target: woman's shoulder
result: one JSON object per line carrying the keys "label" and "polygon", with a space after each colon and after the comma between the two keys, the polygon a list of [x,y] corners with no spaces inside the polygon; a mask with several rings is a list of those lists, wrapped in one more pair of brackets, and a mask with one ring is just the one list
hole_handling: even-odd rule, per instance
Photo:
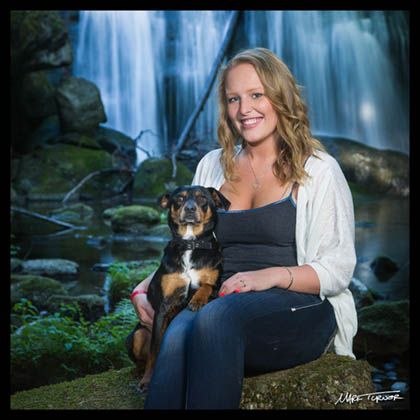
{"label": "woman's shoulder", "polygon": [[325,176],[329,174],[332,175],[342,172],[341,168],[338,162],[334,157],[327,153],[318,149],[310,158],[308,162],[307,171],[310,176]]}
{"label": "woman's shoulder", "polygon": [[201,158],[200,162],[213,163],[213,162],[220,161],[221,154],[223,149],[222,148],[218,148],[208,152]]}
{"label": "woman's shoulder", "polygon": [[213,186],[214,183],[222,176],[223,172],[221,164],[221,153],[222,149],[221,148],[210,151],[203,156],[199,162],[196,169],[195,174],[193,181],[193,185]]}

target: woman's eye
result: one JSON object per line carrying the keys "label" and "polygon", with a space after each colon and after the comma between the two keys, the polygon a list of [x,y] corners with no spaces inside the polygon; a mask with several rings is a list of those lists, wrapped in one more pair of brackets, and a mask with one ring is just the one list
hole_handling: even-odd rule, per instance
{"label": "woman's eye", "polygon": [[237,101],[239,99],[236,97],[230,97],[232,98],[228,98],[228,103],[233,103]]}
{"label": "woman's eye", "polygon": [[256,99],[264,95],[261,93],[253,93],[252,96],[255,100]]}

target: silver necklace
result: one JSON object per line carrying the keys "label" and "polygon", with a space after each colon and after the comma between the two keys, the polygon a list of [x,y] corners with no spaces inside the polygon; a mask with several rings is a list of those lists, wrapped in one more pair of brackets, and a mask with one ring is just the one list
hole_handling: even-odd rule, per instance
{"label": "silver necklace", "polygon": [[270,165],[268,169],[266,169],[262,175],[258,178],[257,177],[254,170],[249,156],[247,152],[245,152],[246,155],[250,166],[255,179],[255,182],[251,184],[253,189],[255,190],[259,189],[261,185],[260,180],[267,174],[269,169],[272,169],[272,165]]}

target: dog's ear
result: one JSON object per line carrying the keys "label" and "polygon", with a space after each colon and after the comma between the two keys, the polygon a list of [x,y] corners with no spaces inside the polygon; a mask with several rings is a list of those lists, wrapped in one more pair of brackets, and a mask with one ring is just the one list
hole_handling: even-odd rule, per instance
{"label": "dog's ear", "polygon": [[216,189],[212,187],[207,187],[208,192],[209,191],[213,198],[217,208],[222,209],[227,211],[230,206],[230,202],[221,192]]}
{"label": "dog's ear", "polygon": [[157,199],[157,204],[161,206],[164,210],[165,209],[168,207],[169,200],[171,195],[171,193],[166,193],[159,197],[158,201]]}

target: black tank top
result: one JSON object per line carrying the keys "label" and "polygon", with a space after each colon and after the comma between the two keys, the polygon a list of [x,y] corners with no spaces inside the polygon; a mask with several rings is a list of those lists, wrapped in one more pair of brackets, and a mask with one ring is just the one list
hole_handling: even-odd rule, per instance
{"label": "black tank top", "polygon": [[220,277],[222,282],[237,272],[257,270],[275,266],[297,266],[297,260],[295,236],[296,216],[296,206],[292,198],[293,189],[288,197],[264,206],[253,209],[236,211],[217,210],[218,218],[215,233],[222,250],[223,258],[223,270]]}

